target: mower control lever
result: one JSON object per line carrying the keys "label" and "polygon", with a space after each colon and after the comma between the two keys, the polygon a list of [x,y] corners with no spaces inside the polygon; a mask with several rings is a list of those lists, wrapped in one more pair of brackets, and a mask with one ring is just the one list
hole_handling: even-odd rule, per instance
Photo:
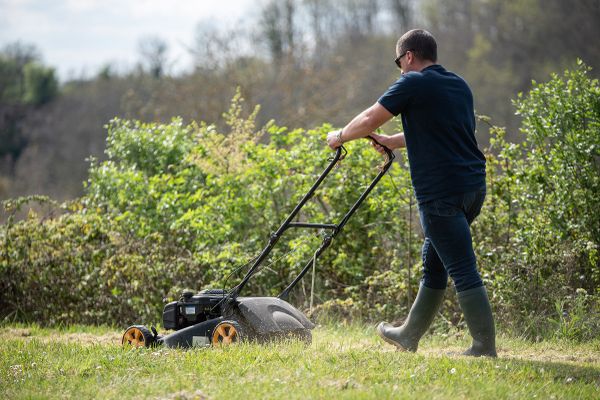
{"label": "mower control lever", "polygon": [[378,142],[374,137],[369,135],[369,136],[365,137],[370,140],[374,143],[382,147],[386,153],[386,163],[390,162],[389,161],[394,159],[393,151],[386,146]]}

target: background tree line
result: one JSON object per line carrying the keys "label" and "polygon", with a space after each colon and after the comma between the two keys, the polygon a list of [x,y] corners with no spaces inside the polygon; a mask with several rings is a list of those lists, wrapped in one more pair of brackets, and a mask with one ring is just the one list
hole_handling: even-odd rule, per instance
{"label": "background tree line", "polygon": [[[234,29],[227,30],[205,21],[200,22],[190,51],[195,60],[193,69],[185,73],[171,74],[168,45],[158,37],[146,38],[140,44],[138,66],[128,71],[120,71],[108,64],[93,77],[71,80],[59,86],[52,67],[43,65],[39,51],[21,42],[6,46],[0,56],[0,198],[37,193],[47,194],[58,199],[74,198],[82,194],[82,182],[87,178],[88,156],[104,159],[106,123],[115,116],[151,121],[168,121],[174,116],[181,116],[184,121],[200,120],[218,122],[237,86],[241,88],[249,104],[262,104],[257,118],[260,124],[274,118],[280,125],[311,128],[327,121],[339,126],[373,102],[397,77],[399,73],[393,63],[395,42],[401,33],[414,27],[425,27],[435,35],[439,43],[439,62],[464,76],[473,88],[478,113],[492,116],[495,124],[507,127],[507,138],[519,141],[518,120],[509,100],[530,87],[532,79],[546,80],[551,72],[567,68],[578,57],[592,67],[600,65],[600,47],[594,42],[600,35],[600,3],[594,0],[563,1],[557,0],[517,0],[508,2],[497,0],[295,0],[261,2],[257,14]],[[488,128],[480,123],[478,137],[483,146],[488,143]],[[590,73],[597,76],[597,68]]]}

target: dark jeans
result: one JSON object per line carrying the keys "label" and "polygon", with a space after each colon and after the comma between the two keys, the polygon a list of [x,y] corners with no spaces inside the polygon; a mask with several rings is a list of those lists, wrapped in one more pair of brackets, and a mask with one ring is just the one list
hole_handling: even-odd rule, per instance
{"label": "dark jeans", "polygon": [[457,293],[484,285],[476,267],[476,260],[472,244],[470,225],[475,218],[480,212],[486,195],[485,186],[477,191],[450,196],[424,203],[419,205],[420,218],[425,237],[422,250],[423,266],[423,276],[422,283],[430,289],[445,289],[447,285],[448,275],[453,279]]}

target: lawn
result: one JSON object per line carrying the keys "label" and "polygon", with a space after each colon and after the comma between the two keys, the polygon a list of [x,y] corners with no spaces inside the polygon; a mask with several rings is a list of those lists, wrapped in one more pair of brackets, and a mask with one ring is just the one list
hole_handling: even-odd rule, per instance
{"label": "lawn", "polygon": [[453,354],[468,346],[468,339],[462,335],[446,337],[427,335],[416,354],[399,352],[378,339],[372,327],[322,325],[313,331],[313,344],[308,347],[296,341],[266,346],[242,344],[226,348],[199,348],[191,350],[177,350],[161,348],[124,351],[119,344],[121,333],[113,328],[76,326],[58,329],[46,329],[35,326],[3,325],[0,329],[0,399],[34,398],[128,398],[183,399],[244,399],[369,398],[452,399],[555,398],[598,399],[600,391],[600,340],[582,344],[560,341],[532,342],[500,336],[498,340],[499,358],[468,358]]}

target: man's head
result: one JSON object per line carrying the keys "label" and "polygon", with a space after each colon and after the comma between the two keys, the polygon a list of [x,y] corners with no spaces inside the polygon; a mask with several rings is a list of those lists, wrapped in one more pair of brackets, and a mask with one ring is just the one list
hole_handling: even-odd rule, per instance
{"label": "man's head", "polygon": [[418,71],[427,66],[437,62],[437,44],[435,39],[432,34],[425,30],[419,29],[414,29],[405,33],[398,41],[396,47],[396,64],[405,72],[414,71]]}

